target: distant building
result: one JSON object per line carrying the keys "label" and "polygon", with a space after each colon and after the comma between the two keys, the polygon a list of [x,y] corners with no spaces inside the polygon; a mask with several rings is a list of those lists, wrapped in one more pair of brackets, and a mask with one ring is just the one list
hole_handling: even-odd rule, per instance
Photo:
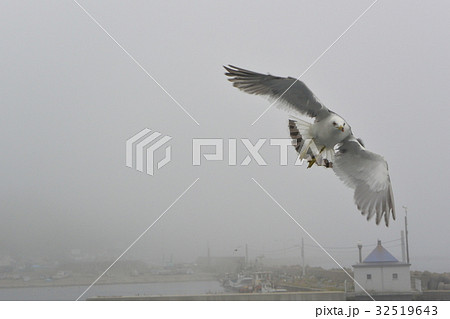
{"label": "distant building", "polygon": [[238,272],[244,267],[245,263],[245,257],[238,256],[220,257],[213,257],[198,257],[196,262],[199,267],[204,271],[209,271],[219,273],[233,273]]}
{"label": "distant building", "polygon": [[352,266],[354,270],[355,289],[355,293],[363,293],[363,291],[357,283],[359,283],[366,291],[378,293],[403,292],[411,292],[410,263],[400,262],[381,245],[381,241],[379,240],[375,249],[361,262]]}

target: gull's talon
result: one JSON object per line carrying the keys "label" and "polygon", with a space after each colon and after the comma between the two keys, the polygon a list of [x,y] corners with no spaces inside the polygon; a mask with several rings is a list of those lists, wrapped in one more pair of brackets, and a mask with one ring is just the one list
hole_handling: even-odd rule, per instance
{"label": "gull's talon", "polygon": [[310,160],[308,160],[308,164],[309,163],[307,168],[311,168],[314,164],[315,162],[317,165],[316,158],[314,157]]}

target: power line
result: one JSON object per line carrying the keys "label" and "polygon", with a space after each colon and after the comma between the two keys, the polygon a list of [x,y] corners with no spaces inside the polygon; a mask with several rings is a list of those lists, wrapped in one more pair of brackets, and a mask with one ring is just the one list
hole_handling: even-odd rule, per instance
{"label": "power line", "polygon": [[[273,255],[285,253],[292,252],[296,250],[301,250],[301,245],[295,245],[283,248],[273,249],[269,250],[257,247],[252,245],[247,246],[254,251],[260,252],[266,255]],[[356,250],[358,246],[355,245],[351,246],[324,246],[325,249],[334,250]],[[383,244],[393,243],[396,242],[401,241],[401,238],[391,239],[393,240],[384,241]],[[321,249],[319,246],[311,244],[304,244],[305,247],[316,249]],[[385,248],[390,248],[402,246],[399,244],[393,245],[385,246]],[[373,247],[378,244],[363,244],[364,247]]]}
{"label": "power line", "polygon": [[[329,249],[337,249],[335,250],[343,249],[341,250],[348,249],[355,249],[358,247],[355,245],[351,246],[324,246],[324,248]],[[384,241],[384,243],[390,243],[394,242],[399,241],[402,239],[400,238],[391,240],[387,241]],[[313,248],[320,248],[319,246],[310,244],[305,244],[305,246]],[[377,245],[378,244],[363,244],[363,247],[373,247]]]}

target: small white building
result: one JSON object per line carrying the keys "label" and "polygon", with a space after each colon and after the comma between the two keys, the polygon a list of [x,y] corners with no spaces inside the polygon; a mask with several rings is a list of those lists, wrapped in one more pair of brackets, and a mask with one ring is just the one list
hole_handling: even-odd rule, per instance
{"label": "small white building", "polygon": [[400,262],[381,245],[380,239],[375,249],[361,262],[352,266],[354,270],[355,290],[356,294],[364,292],[357,283],[359,283],[366,291],[378,293],[397,292],[411,292],[410,264],[404,262]]}

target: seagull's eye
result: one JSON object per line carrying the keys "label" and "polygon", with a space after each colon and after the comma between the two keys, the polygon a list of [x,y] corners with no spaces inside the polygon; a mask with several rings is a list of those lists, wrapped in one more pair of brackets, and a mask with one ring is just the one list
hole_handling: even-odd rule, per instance
{"label": "seagull's eye", "polygon": [[335,122],[331,123],[335,126],[338,124]]}
{"label": "seagull's eye", "polygon": [[344,127],[346,123],[344,123],[343,125]]}

